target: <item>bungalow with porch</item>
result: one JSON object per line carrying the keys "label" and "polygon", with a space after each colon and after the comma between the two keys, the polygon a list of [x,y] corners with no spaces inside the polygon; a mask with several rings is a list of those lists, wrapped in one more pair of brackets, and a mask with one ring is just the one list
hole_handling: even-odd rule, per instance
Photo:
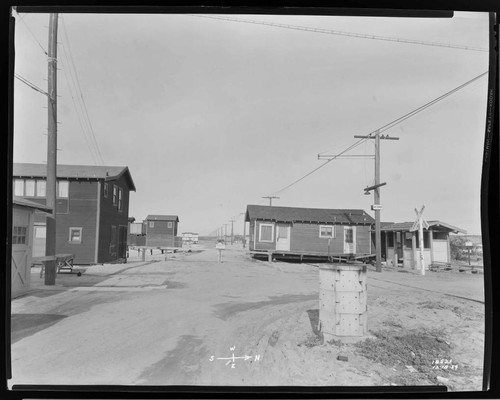
{"label": "bungalow with porch", "polygon": [[[382,224],[381,230],[382,238],[382,254],[386,259],[388,266],[397,266],[401,261],[404,268],[421,269],[420,261],[419,232],[411,230],[415,222],[404,222],[402,223]],[[451,262],[450,247],[450,233],[465,233],[467,231],[437,220],[435,221],[428,221],[428,228],[423,230],[424,254],[424,260],[427,266],[443,264],[448,264]]]}

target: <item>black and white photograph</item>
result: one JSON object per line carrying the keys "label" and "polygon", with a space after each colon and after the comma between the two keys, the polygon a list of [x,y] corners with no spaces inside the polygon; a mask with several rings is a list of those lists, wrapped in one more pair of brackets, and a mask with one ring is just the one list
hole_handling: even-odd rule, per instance
{"label": "black and white photograph", "polygon": [[330,13],[303,13],[189,10],[170,12],[88,12],[69,9],[41,11],[12,6],[14,45],[12,172],[10,186],[12,216],[10,244],[10,388],[37,386],[219,387],[310,388],[344,387],[429,388],[451,392],[485,391],[485,274],[483,194],[491,79],[490,50],[493,13],[478,11],[422,11],[366,15]]}

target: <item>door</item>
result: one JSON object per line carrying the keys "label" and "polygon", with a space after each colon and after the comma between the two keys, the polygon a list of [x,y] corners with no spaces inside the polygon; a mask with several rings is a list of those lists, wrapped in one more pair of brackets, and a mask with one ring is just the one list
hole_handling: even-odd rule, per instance
{"label": "door", "polygon": [[46,236],[46,224],[34,224],[33,247],[33,257],[41,257],[45,256]]}
{"label": "door", "polygon": [[118,253],[117,258],[126,258],[127,240],[127,227],[125,226],[120,225],[119,227],[118,236]]}
{"label": "door", "polygon": [[31,212],[14,208],[13,213],[12,241],[11,275],[11,292],[13,298],[29,289],[31,269],[31,257],[32,245],[30,228],[32,216]]}
{"label": "door", "polygon": [[448,244],[447,240],[438,240],[434,239],[433,242],[433,257],[435,262],[449,262],[448,255]]}
{"label": "door", "polygon": [[355,254],[356,252],[356,231],[355,227],[349,226],[345,226],[344,229],[344,253],[347,254]]}
{"label": "door", "polygon": [[276,250],[285,251],[290,251],[290,234],[291,226],[286,224],[277,224],[276,237]]}
{"label": "door", "polygon": [[111,235],[110,240],[109,253],[113,260],[117,258],[117,230],[115,225],[111,226]]}

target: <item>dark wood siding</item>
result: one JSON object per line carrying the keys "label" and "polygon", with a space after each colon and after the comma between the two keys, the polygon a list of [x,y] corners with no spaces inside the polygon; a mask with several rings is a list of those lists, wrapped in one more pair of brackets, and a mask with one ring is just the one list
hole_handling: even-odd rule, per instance
{"label": "dark wood siding", "polygon": [[[96,240],[97,194],[97,181],[70,181],[69,186],[68,213],[56,214],[56,253],[68,253],[75,254],[75,264],[89,264],[94,263]],[[82,238],[81,243],[69,243],[70,228],[82,228]]]}
{"label": "dark wood siding", "polygon": [[[294,223],[291,228],[290,239],[290,253],[305,253],[313,255],[337,255],[344,254],[344,225],[319,224],[311,223]],[[274,224],[273,233],[273,242],[259,242],[259,228],[262,223],[270,224],[270,222],[262,221],[250,221],[250,238],[249,249],[253,251],[263,250],[264,251],[276,249],[276,224]],[[356,225],[356,254],[370,254],[370,226],[364,225]],[[319,237],[319,229],[320,225],[335,226],[335,238],[328,239]]]}
{"label": "dark wood siding", "polygon": [[[291,236],[291,241],[290,252],[303,252],[322,255],[344,254],[344,225],[327,225],[330,226],[335,226],[335,238],[330,238],[330,246],[328,246],[329,238],[319,238],[319,230],[320,224],[295,223],[292,227]],[[370,250],[370,226],[356,225],[356,254],[368,254]]]}
{"label": "dark wood siding", "polygon": [[[175,246],[175,237],[177,233],[177,221],[150,220],[151,221],[146,221],[146,246],[158,246],[171,247]],[[150,228],[150,222],[154,222],[154,226]],[[173,224],[169,229],[168,223]]]}
{"label": "dark wood siding", "polygon": [[[130,192],[126,180],[123,175],[120,179],[106,182],[101,182],[100,193],[99,242],[97,263],[104,263],[114,261],[124,256],[124,254],[119,254],[119,249],[120,227],[127,230],[128,224],[128,217]],[[118,204],[113,204],[113,184],[122,189],[123,194],[121,210],[118,210]],[[106,199],[104,196],[104,184],[108,183],[108,195]]]}

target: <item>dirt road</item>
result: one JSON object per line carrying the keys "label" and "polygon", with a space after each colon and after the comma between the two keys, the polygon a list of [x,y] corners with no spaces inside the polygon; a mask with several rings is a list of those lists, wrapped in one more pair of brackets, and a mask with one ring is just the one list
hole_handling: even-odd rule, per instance
{"label": "dirt road", "polygon": [[[148,262],[88,268],[80,278],[75,274],[58,274],[57,286],[34,291],[12,301],[12,360],[13,378],[9,384],[46,384],[223,385],[266,385],[336,386],[446,384],[450,390],[480,390],[482,382],[484,320],[482,275],[451,273],[429,273],[425,276],[393,270],[368,273],[368,323],[372,339],[357,344],[325,343],[318,331],[318,268],[309,264],[269,263],[250,259],[238,245],[224,251],[223,263],[218,263],[215,248],[172,255],[150,257]],[[33,273],[34,287],[40,286],[40,277]],[[449,363],[435,365],[436,357]],[[338,355],[346,355],[347,361],[336,360]]]}

